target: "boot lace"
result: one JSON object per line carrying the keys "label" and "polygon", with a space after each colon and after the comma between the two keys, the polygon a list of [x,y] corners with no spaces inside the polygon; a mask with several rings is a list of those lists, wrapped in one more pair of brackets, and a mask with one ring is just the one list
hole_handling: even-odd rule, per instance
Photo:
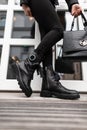
{"label": "boot lace", "polygon": [[57,72],[53,71],[55,80],[56,81],[58,82],[60,79],[60,78]]}

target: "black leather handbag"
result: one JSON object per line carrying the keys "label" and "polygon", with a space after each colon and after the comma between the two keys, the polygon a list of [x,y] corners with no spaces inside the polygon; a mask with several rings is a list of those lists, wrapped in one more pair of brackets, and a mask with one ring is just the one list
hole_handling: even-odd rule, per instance
{"label": "black leather handbag", "polygon": [[87,21],[83,13],[81,14],[82,18],[83,22],[84,20],[83,26],[84,24],[84,30],[80,30],[72,31],[74,25],[75,17],[74,17],[71,27],[71,31],[64,31],[63,47],[63,56],[62,54],[63,59],[66,59],[74,61],[87,61]]}

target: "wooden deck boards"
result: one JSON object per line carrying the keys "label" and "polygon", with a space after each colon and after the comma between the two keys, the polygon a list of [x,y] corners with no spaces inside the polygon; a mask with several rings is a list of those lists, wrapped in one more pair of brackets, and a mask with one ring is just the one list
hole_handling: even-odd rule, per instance
{"label": "wooden deck boards", "polygon": [[2,94],[0,95],[3,95],[0,99],[0,130],[87,130],[87,96],[85,95],[81,95],[81,98],[78,100],[63,100],[54,98],[40,98],[40,97],[35,95],[30,98],[27,98],[23,96],[24,95],[18,93],[17,95],[13,93],[13,95],[12,97],[12,92],[10,95],[9,93],[7,98]]}

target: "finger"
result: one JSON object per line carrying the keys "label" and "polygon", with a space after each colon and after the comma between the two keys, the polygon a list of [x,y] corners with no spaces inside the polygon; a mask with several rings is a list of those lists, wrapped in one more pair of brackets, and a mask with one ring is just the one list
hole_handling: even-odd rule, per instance
{"label": "finger", "polygon": [[73,15],[71,16],[75,16],[76,12],[73,11],[71,14]]}
{"label": "finger", "polygon": [[76,10],[78,11],[73,11],[72,14],[72,16],[76,16],[76,17],[80,15],[82,11],[80,10]]}
{"label": "finger", "polygon": [[32,14],[30,10],[29,14],[31,18],[32,16]]}

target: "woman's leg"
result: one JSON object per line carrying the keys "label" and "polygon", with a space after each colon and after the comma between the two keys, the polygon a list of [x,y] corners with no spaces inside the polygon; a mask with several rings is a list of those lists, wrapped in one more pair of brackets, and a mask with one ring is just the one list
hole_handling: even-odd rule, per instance
{"label": "woman's leg", "polygon": [[[46,66],[52,65],[52,48],[50,48],[47,53],[46,53],[42,62],[43,64],[44,69],[45,67]],[[42,42],[42,40],[46,34],[47,33],[41,25],[39,25],[39,28],[41,40]]]}
{"label": "woman's leg", "polygon": [[[43,38],[41,42],[32,54],[24,61],[18,64],[17,62],[15,65],[17,74],[17,78],[18,80],[20,85],[22,85],[22,91],[28,96],[32,95],[30,94],[32,93],[28,94],[29,92],[28,86],[30,89],[30,84],[33,77],[33,76],[35,69],[39,69],[39,65],[43,60],[46,55],[46,54],[52,47],[57,42],[63,37],[63,29],[58,16],[56,12],[55,11],[53,6],[49,0],[31,0],[30,3],[30,5],[31,11],[33,15],[39,24],[43,27],[46,32],[48,32]],[[45,97],[46,96],[50,97],[54,96],[58,98],[62,98],[65,99],[65,98],[70,99],[75,99],[79,98],[79,96],[78,92],[71,90],[69,90],[63,87],[59,81],[59,76],[54,72],[52,66],[51,68],[50,66],[45,68],[46,72],[46,76],[45,77],[47,81],[48,88],[45,89],[41,94],[41,96]]]}
{"label": "woman's leg", "polygon": [[[52,66],[52,49],[53,48],[49,49],[44,58],[42,62],[43,72],[42,82],[41,89],[41,94],[43,90],[47,88],[46,75],[45,68],[48,66]],[[42,40],[46,34],[47,33],[42,26],[39,25],[39,28],[41,39]]]}
{"label": "woman's leg", "polygon": [[41,60],[42,60],[44,56],[53,45],[57,43],[55,42],[58,42],[63,36],[63,28],[61,24],[60,20],[53,6],[50,1],[51,0],[41,0],[35,1],[37,0],[31,0],[30,3],[30,5],[31,11],[36,20],[44,29],[44,30],[49,33],[46,33],[46,34],[39,45],[38,46],[35,51],[41,58]]}

